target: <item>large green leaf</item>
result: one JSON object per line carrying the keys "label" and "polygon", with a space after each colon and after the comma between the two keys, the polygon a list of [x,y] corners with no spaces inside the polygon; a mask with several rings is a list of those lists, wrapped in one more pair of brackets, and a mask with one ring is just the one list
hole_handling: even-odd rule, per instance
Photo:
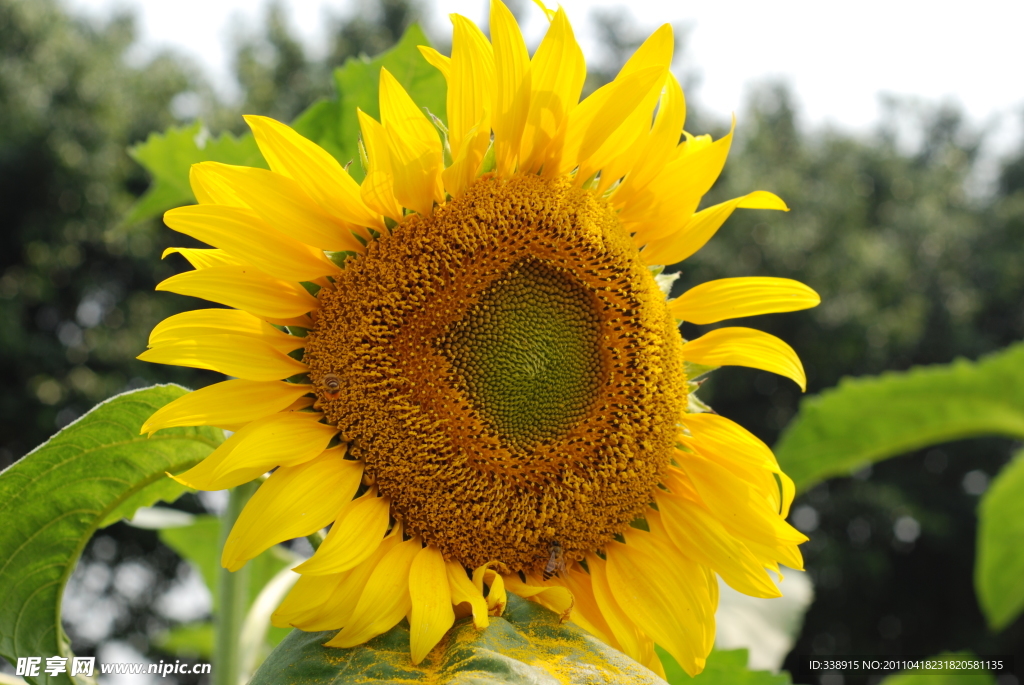
{"label": "large green leaf", "polygon": [[656,648],[663,663],[666,673],[666,678],[670,685],[687,685],[694,683],[701,685],[790,685],[792,681],[788,673],[784,672],[776,674],[768,671],[752,671],[747,669],[748,657],[748,649],[724,650],[713,650],[708,657],[704,670],[694,678],[689,677],[673,658],[661,648]]}
{"label": "large green leaf", "polygon": [[357,143],[359,131],[356,107],[379,120],[379,106],[378,102],[380,69],[384,67],[399,81],[417,104],[442,120],[446,120],[446,101],[447,87],[444,77],[422,57],[417,46],[430,44],[418,25],[411,25],[402,38],[394,47],[371,60],[364,58],[349,59],[334,75],[338,91],[337,99],[318,101],[297,118],[293,125],[298,131],[331,152],[343,165],[355,161],[348,171],[359,181],[364,173],[360,165]]}
{"label": "large green leaf", "polygon": [[195,202],[189,181],[189,170],[192,164],[204,161],[215,161],[229,164],[268,168],[250,132],[238,137],[225,133],[215,138],[211,137],[199,121],[189,126],[169,128],[165,133],[153,133],[145,141],[129,149],[129,154],[147,170],[152,178],[151,185],[134,206],[125,220],[125,224],[133,224],[158,215],[167,209]]}
{"label": "large green leaf", "polygon": [[1024,451],[1021,451],[996,477],[980,502],[978,536],[975,573],[975,585],[980,604],[991,628],[996,631],[1004,628],[1024,610]]}
{"label": "large green leaf", "polygon": [[[0,654],[12,662],[19,656],[71,655],[60,621],[61,594],[80,554],[93,532],[115,512],[127,517],[133,513],[121,505],[131,499],[136,507],[154,503],[164,492],[150,487],[166,478],[165,471],[181,472],[207,456],[223,439],[222,431],[212,428],[166,429],[149,438],[138,433],[143,423],[154,411],[188,391],[179,386],[165,385],[126,393],[104,402],[0,474],[0,580]],[[67,674],[51,677],[42,672],[36,683],[71,683]],[[152,496],[139,499],[137,493],[146,490]]]}
{"label": "large green leaf", "polygon": [[790,425],[775,448],[781,466],[795,481],[798,489],[804,490],[828,477],[850,473],[870,463],[937,443],[983,435],[999,435],[1024,438],[1024,342],[1018,344],[974,362],[959,359],[950,364],[914,368],[907,372],[890,372],[877,377],[843,380],[837,387],[802,402],[798,416]]}
{"label": "large green leaf", "polygon": [[362,646],[350,649],[325,648],[320,646],[332,637],[332,632],[308,633],[294,630],[266,660],[250,681],[250,685],[376,683],[428,683],[439,685],[495,685],[499,684],[562,685],[570,683],[593,685],[627,683],[638,685],[664,683],[657,676],[570,623],[560,623],[556,615],[534,603],[510,595],[503,617],[492,619],[488,628],[478,633],[468,619],[460,620],[419,666],[411,666],[409,654],[409,631],[405,622]]}

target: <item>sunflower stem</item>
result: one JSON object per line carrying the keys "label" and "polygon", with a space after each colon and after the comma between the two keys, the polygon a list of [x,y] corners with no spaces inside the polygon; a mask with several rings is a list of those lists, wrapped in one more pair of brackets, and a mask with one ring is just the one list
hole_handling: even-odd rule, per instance
{"label": "sunflower stem", "polygon": [[[219,608],[215,617],[215,638],[212,680],[213,685],[239,685],[241,666],[239,645],[241,632],[248,606],[250,571],[247,565],[235,572],[218,567],[218,586]],[[246,503],[258,487],[258,482],[254,481],[230,490],[227,508],[221,518],[220,547],[222,551],[232,527]]]}
{"label": "sunflower stem", "polygon": [[322,531],[317,531],[305,537],[314,549],[314,551],[318,549],[326,537]]}

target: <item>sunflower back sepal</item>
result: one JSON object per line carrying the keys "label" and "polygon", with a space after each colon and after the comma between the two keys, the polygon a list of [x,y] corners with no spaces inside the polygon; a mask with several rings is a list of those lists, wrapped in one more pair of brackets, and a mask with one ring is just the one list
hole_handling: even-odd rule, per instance
{"label": "sunflower back sepal", "polygon": [[501,617],[492,617],[486,630],[477,631],[469,618],[460,619],[419,665],[413,667],[409,654],[409,628],[406,621],[363,645],[347,649],[326,648],[321,645],[333,637],[334,631],[310,633],[296,630],[289,634],[268,657],[250,681],[250,685],[274,685],[284,682],[300,685],[308,683],[357,683],[427,682],[440,684],[470,682],[486,685],[533,683],[666,685],[661,678],[571,623],[561,623],[556,614],[534,603],[509,594],[507,609]]}

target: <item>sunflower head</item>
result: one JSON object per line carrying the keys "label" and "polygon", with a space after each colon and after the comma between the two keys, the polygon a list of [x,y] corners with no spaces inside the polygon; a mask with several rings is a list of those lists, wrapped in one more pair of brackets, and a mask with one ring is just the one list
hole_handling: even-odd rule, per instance
{"label": "sunflower head", "polygon": [[236,378],[187,395],[156,413],[142,430],[210,424],[235,431],[209,458],[176,478],[193,488],[222,489],[270,474],[242,513],[225,546],[222,563],[233,570],[275,543],[331,527],[274,620],[308,630],[339,629],[329,646],[357,645],[409,617],[412,662],[423,660],[457,618],[469,615],[479,629],[504,608],[506,590],[536,600],[659,672],[653,644],[661,644],[691,675],[700,671],[713,642],[718,576],[737,590],[764,597],[780,594],[765,569],[802,566],[797,544],[806,539],[784,521],[794,489],[765,444],[732,422],[699,409],[687,369],[735,364],[773,371],[805,383],[798,358],[784,342],[750,328],[719,328],[689,342],[678,334],[681,319],[699,324],[816,305],[814,291],[785,279],[741,278],[709,282],[667,301],[651,268],[680,261],[700,249],[736,207],[786,209],[780,199],[763,190],[697,211],[722,168],[732,133],[718,140],[685,133],[683,92],[669,71],[674,38],[668,25],[653,33],[610,83],[580,102],[585,64],[564,11],[548,12],[550,29],[531,58],[510,11],[493,0],[489,40],[469,21],[455,14],[452,55],[420,50],[446,77],[448,122],[431,121],[389,72],[380,70],[380,121],[359,111],[365,180],[358,184],[330,154],[284,125],[264,117],[246,117],[270,171],[205,162],[193,167],[190,179],[199,204],[167,212],[166,224],[213,246],[213,250],[177,249],[196,267],[157,286],[227,306],[173,316],[156,327],[142,360],[212,369]]}

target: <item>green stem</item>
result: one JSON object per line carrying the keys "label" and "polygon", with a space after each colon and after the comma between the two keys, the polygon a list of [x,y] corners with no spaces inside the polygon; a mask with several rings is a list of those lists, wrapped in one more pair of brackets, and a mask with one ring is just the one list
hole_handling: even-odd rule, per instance
{"label": "green stem", "polygon": [[[239,639],[246,614],[249,596],[249,568],[247,564],[234,573],[219,567],[217,579],[219,606],[215,619],[215,639],[212,678],[213,685],[239,685],[240,667]],[[229,491],[228,506],[221,519],[220,549],[223,549],[229,533],[244,506],[258,486],[258,482],[251,482]]]}
{"label": "green stem", "polygon": [[319,549],[320,545],[324,542],[325,536],[321,531],[317,531],[307,536],[307,539],[315,551]]}

